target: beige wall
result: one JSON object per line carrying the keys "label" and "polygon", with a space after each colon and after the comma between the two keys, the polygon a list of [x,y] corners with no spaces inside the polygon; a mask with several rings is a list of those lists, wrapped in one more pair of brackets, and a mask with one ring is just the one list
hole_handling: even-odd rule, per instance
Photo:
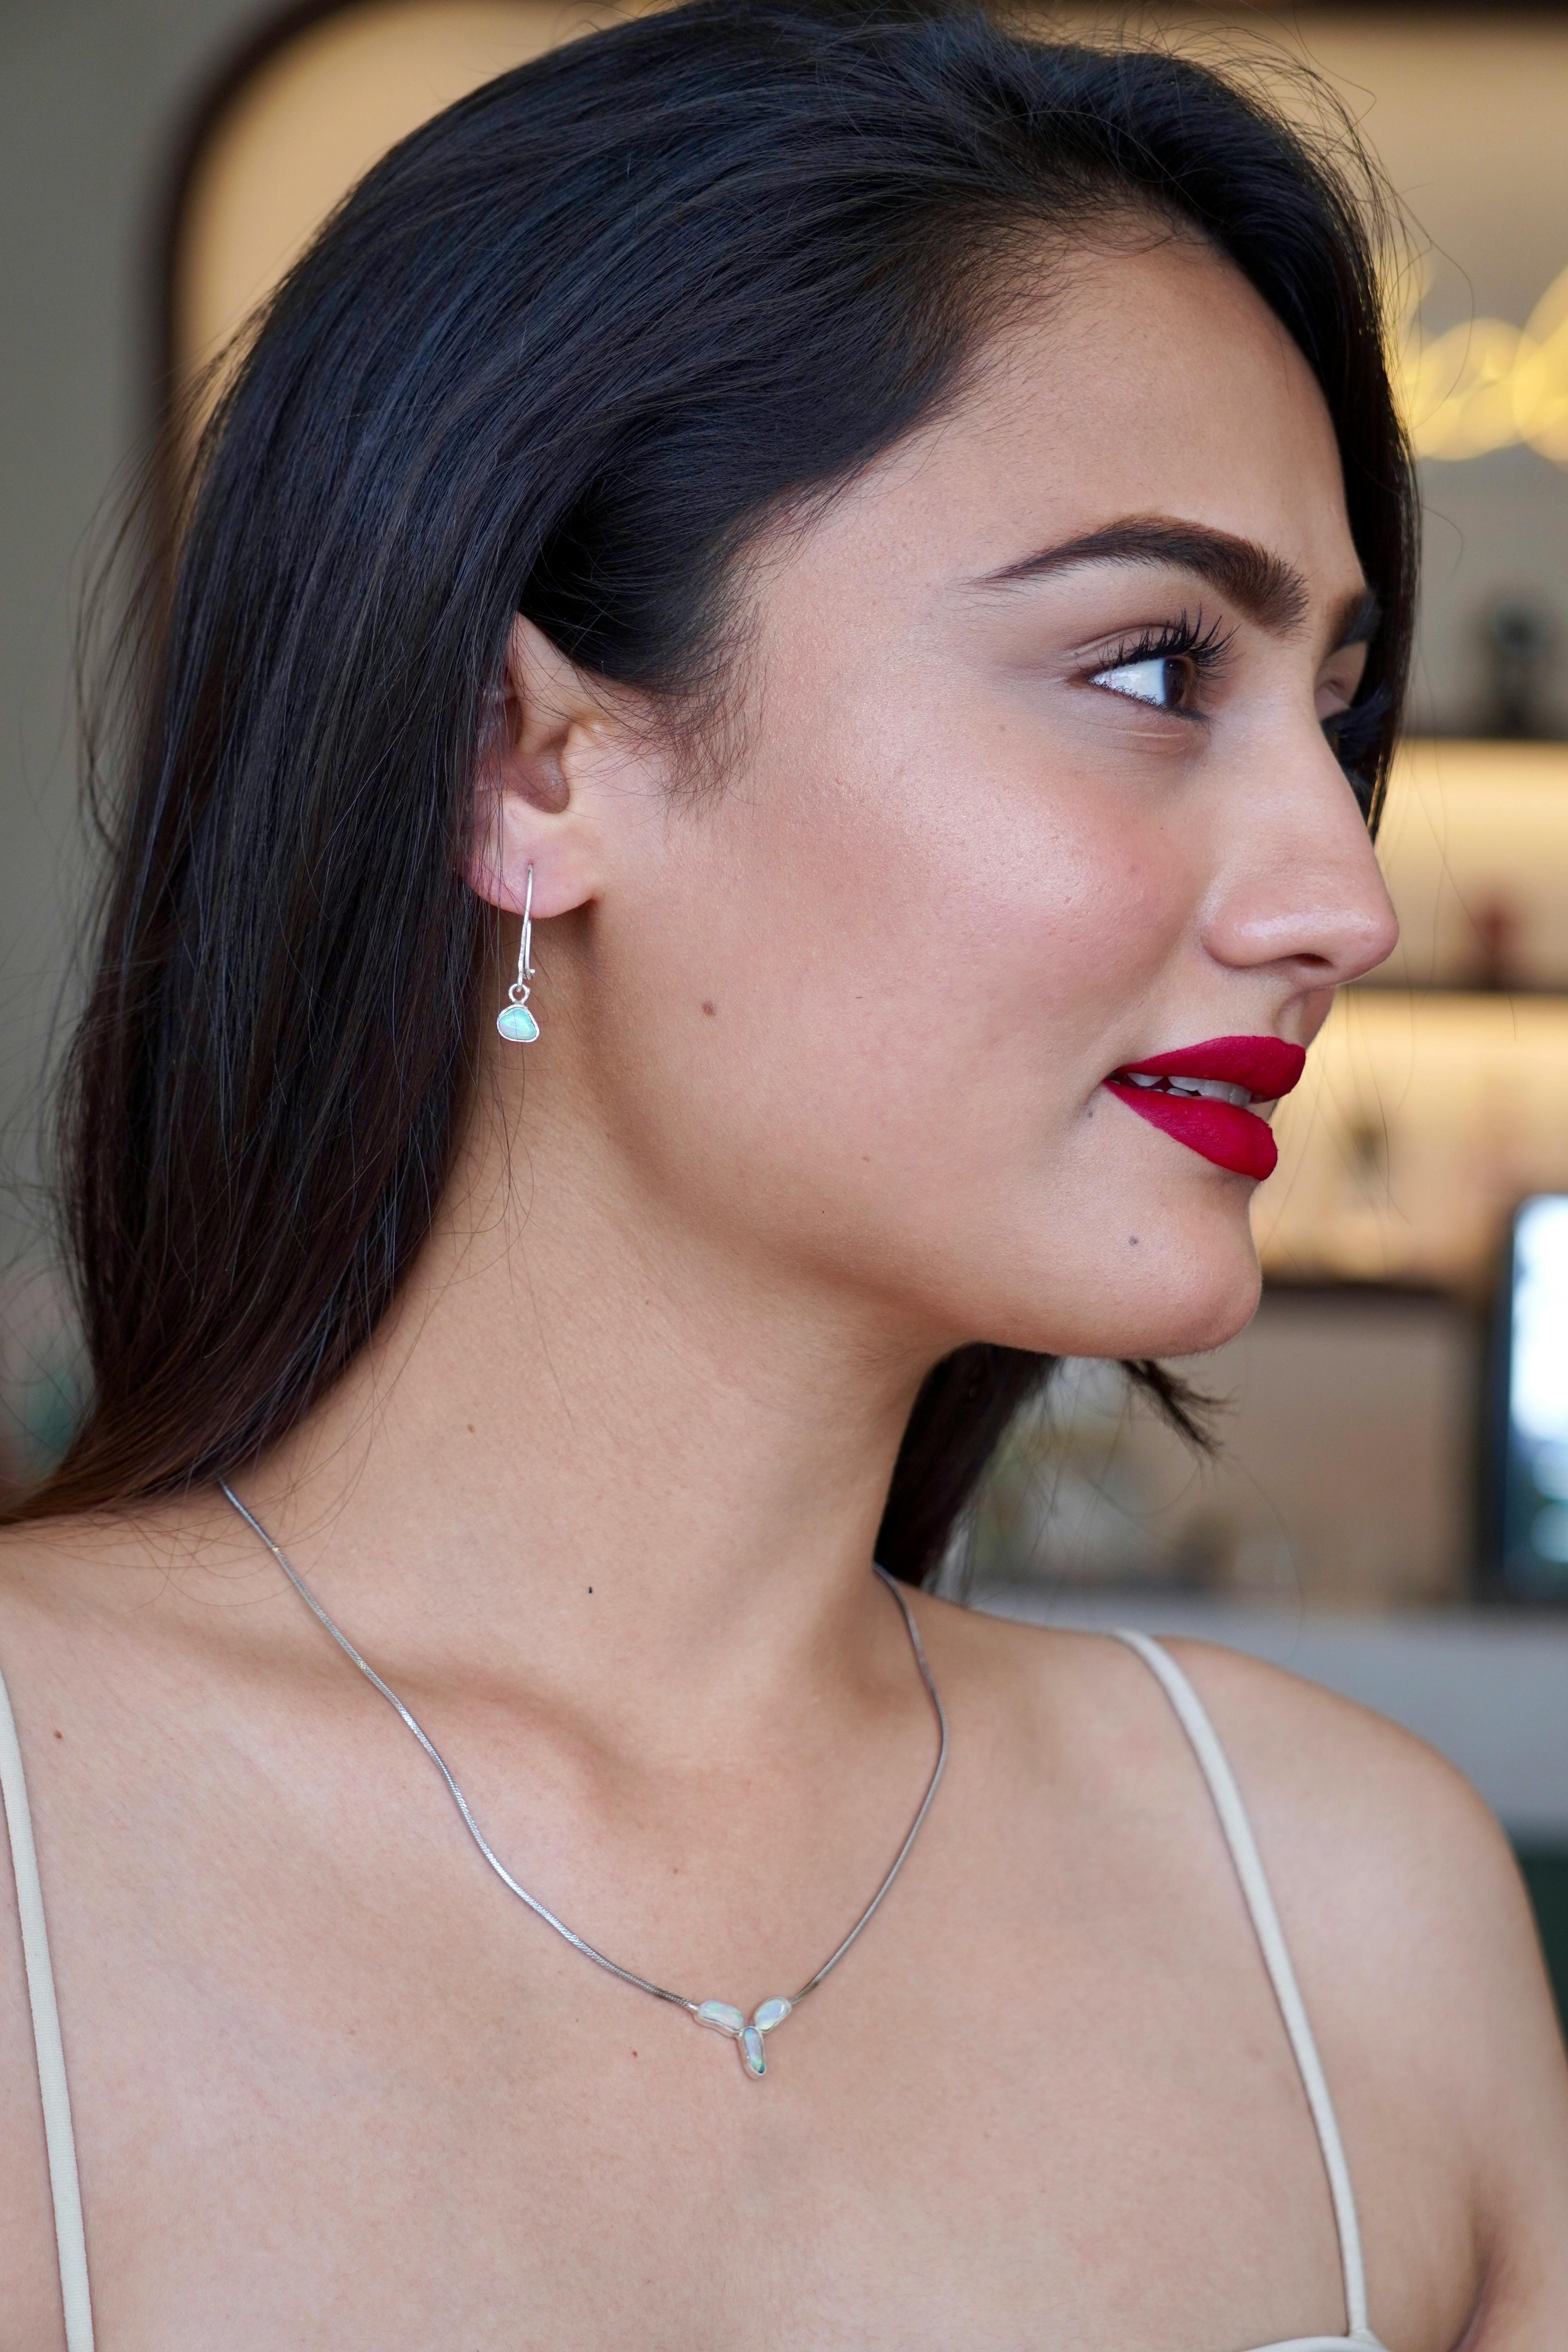
{"label": "beige wall", "polygon": [[6,226],[0,310],[0,1121],[5,1175],[0,1237],[8,1250],[35,1222],[35,1203],[16,1201],[14,1185],[28,1171],[39,1059],[75,929],[80,876],[70,703],[71,606],[95,517],[144,424],[147,406],[151,231],[173,139],[194,97],[257,14],[253,0],[8,0],[0,10],[0,215]]}

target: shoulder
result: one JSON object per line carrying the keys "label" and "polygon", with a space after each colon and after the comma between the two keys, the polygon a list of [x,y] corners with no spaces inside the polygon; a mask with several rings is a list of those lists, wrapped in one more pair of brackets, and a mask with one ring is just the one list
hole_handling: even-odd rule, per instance
{"label": "shoulder", "polygon": [[[18,1736],[22,1778],[7,1774],[5,1826],[25,1797],[31,1821],[69,2070],[84,2003],[92,2007],[105,1980],[69,1930],[85,1915],[80,1895],[122,1866],[135,1844],[125,1817],[136,1810],[126,1792],[146,1783],[142,1746],[156,1738],[155,1724],[184,1725],[195,1717],[203,1676],[222,1659],[238,1601],[249,1596],[228,1566],[222,1523],[201,1497],[111,1514],[28,1522],[0,1529],[0,1673]],[[0,1834],[0,2342],[41,2347],[61,2341],[58,2281],[32,2012],[9,1834]]]}
{"label": "shoulder", "polygon": [[[1568,2302],[1568,2065],[1528,1899],[1506,1835],[1472,1787],[1444,1758],[1398,1726],[1289,1673],[1217,1645],[1176,1640],[1160,1644],[1194,1690],[1226,1755],[1253,1828],[1340,2110],[1376,2242],[1432,2227],[1451,2178],[1450,2226],[1472,2240],[1490,2303],[1481,2344],[1513,2347]],[[1187,1738],[1146,1664],[1119,1640],[981,1622],[954,1649],[1014,1696],[1013,1713],[1047,1759],[1068,1727],[1083,1767],[1107,1783],[1207,1807]],[[1426,2210],[1398,2218],[1419,2179]]]}
{"label": "shoulder", "polygon": [[[1387,2120],[1400,2116],[1406,2145],[1425,2136],[1453,2153],[1484,2288],[1476,2346],[1521,2346],[1568,2303],[1568,2063],[1530,1904],[1510,1847],[1496,1819],[1464,1777],[1423,1741],[1375,1714],[1263,1663],[1200,1643],[1168,1645],[1208,1710],[1243,1791],[1339,2101],[1367,2141],[1394,2152]],[[1369,2182],[1375,2213],[1399,2202],[1389,2182]]]}
{"label": "shoulder", "polygon": [[38,1783],[48,1779],[37,1749],[37,1733],[53,1710],[64,1646],[72,1612],[69,1586],[79,1554],[77,1532],[66,1523],[0,1531],[0,1692],[19,1738],[4,1776],[5,1837],[0,1840],[0,2275],[5,2277],[5,2341],[49,2346],[60,2340],[59,2294],[33,2006],[21,1927],[21,1888],[15,1874],[25,1812],[37,1866],[48,1880],[52,1843],[38,1808]]}
{"label": "shoulder", "polygon": [[[1390,1720],[1289,1672],[1234,1650],[1187,1639],[1159,1643],[1196,1695],[1234,1773],[1286,1924],[1310,1960],[1321,1949],[1326,1972],[1358,1986],[1367,2001],[1386,1998],[1409,2022],[1440,2027],[1456,2067],[1487,2038],[1473,2014],[1475,2003],[1531,2018],[1544,2031],[1553,2026],[1531,1913],[1510,1847],[1495,1817],[1466,1779],[1430,1746]],[[1096,1769],[1146,1773],[1185,1785],[1205,1803],[1187,1738],[1149,1665],[1119,1639],[1001,1627],[994,1649],[1041,1707],[1068,1709],[1097,1744]],[[1479,2067],[1472,2091],[1486,2096],[1485,2067]],[[1472,2012],[1457,2042],[1458,2011]]]}
{"label": "shoulder", "polygon": [[95,1513],[26,1521],[0,1528],[0,1666],[18,1648],[30,1665],[62,1659],[73,1646],[91,1650],[95,1635],[108,1636],[118,1648],[137,1637],[162,1638],[177,1621],[186,1630],[198,1625],[214,1603],[232,1597],[233,1568],[249,1561],[246,1546],[233,1531],[230,1515],[205,1493]]}
{"label": "shoulder", "polygon": [[1396,1969],[1403,1996],[1439,2002],[1521,1968],[1541,1976],[1532,1920],[1510,1848],[1495,1817],[1464,1777],[1432,1748],[1392,1721],[1278,1667],[1215,1645],[1178,1640],[1162,1645],[1194,1687],[1224,1746],[1284,1906],[1331,1923],[1334,1936],[1352,1939],[1366,1976]]}
{"label": "shoulder", "polygon": [[[1217,1644],[1175,1638],[1158,1644],[1194,1692],[1225,1751],[1268,1859],[1310,1895],[1323,1896],[1337,1922],[1370,1935],[1394,1915],[1435,1922],[1450,1912],[1456,1936],[1476,1933],[1474,1894],[1485,1891],[1496,1900],[1482,1911],[1517,1916],[1524,1899],[1510,1847],[1493,1815],[1467,1780],[1433,1748],[1390,1720],[1281,1668]],[[1070,1726],[1076,1748],[1092,1753],[1096,1770],[1161,1758],[1165,1770],[1191,1780],[1196,1769],[1175,1713],[1149,1666],[1125,1642],[1110,1636],[1026,1626],[942,1607],[934,1640],[959,1672],[984,1677],[992,1694],[1046,1741]]]}

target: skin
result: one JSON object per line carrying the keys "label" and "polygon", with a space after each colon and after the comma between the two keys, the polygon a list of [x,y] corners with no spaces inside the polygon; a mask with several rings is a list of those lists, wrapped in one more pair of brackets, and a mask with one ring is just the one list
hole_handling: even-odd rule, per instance
{"label": "skin", "polygon": [[[513,909],[533,864],[539,1045],[498,1049],[460,1171],[400,1313],[317,1414],[242,1482],[247,1498],[452,1759],[499,1853],[579,1930],[665,1984],[746,2005],[799,1985],[853,1920],[898,1845],[932,1760],[932,1726],[895,1611],[868,1566],[898,1435],[926,1367],[963,1339],[1138,1356],[1215,1345],[1247,1320],[1258,1289],[1246,1181],[1196,1157],[1103,1093],[1117,1066],[1219,1034],[1312,1038],[1336,989],[1389,952],[1394,919],[1352,794],[1321,728],[1352,696],[1363,653],[1338,642],[1362,586],[1328,418],[1303,362],[1243,281],[1194,245],[1142,236],[1081,254],[942,418],[754,552],[743,582],[746,662],[721,789],[696,790],[644,709],[592,686],[521,624],[483,773],[479,889]],[[523,1912],[482,1868],[429,1764],[218,1500],[8,1538],[0,1634],[31,1776],[71,2073],[100,2339],[121,2352],[333,2346],[943,2352],[1216,2352],[1345,2325],[1323,2172],[1276,2011],[1191,1752],[1148,1672],[1119,1645],[915,1603],[953,1730],[951,1771],[895,1895],[845,1966],[775,2037],[761,2087],[720,2041],[595,1970]],[[1568,2305],[1568,2085],[1524,1898],[1496,1825],[1445,1764],[1390,1726],[1252,1661],[1179,1644],[1246,1789],[1341,2115],[1362,2210],[1374,2326],[1394,2352],[1526,2352]],[[25,2352],[62,2342],[21,1969],[9,1909],[0,1912],[0,2337]],[[1258,542],[1300,576],[1302,610],[1288,626],[1171,564],[1089,562],[997,583],[1035,551],[1152,515]],[[1197,715],[1158,709],[1111,669],[1142,631],[1200,611],[1234,637]]]}

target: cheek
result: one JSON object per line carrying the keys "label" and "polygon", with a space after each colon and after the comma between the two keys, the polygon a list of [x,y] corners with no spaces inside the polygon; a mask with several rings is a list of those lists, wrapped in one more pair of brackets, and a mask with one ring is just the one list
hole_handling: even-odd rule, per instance
{"label": "cheek", "polygon": [[797,869],[808,964],[825,1005],[853,1012],[843,1034],[884,1077],[919,1066],[918,1097],[958,1090],[975,1111],[975,1090],[1026,1084],[1036,1104],[1072,1115],[1110,1067],[1137,1043],[1143,1003],[1187,933],[1200,888],[1161,810],[1015,717],[965,717],[951,701],[916,724],[912,704],[885,707],[847,743],[813,795],[809,824],[778,856]]}
{"label": "cheek", "polygon": [[830,1026],[841,1055],[861,1050],[888,1078],[904,1054],[920,1051],[928,1088],[943,1049],[971,1056],[981,1042],[1038,1053],[1043,1022],[1054,1030],[1070,1065],[1076,1034],[1116,1020],[1163,959],[1188,913],[1189,882],[1161,799],[1123,779],[1090,744],[1059,740],[1046,717],[960,649],[910,628],[896,582],[921,570],[919,548],[898,549],[856,595],[782,596],[756,735],[757,766],[740,806],[734,876],[743,898],[753,877],[767,879],[761,929],[799,974],[799,1015]]}
{"label": "cheek", "polygon": [[606,898],[597,935],[602,987],[595,1005],[593,1066],[607,1123],[678,1217],[829,1280],[875,1291],[947,1344],[973,1336],[1058,1351],[1139,1354],[1214,1342],[1245,1319],[1256,1278],[1241,1192],[1171,1161],[1172,1147],[1097,1090],[1116,1064],[1171,1040],[1201,891],[1201,832],[1013,719],[965,727],[909,697],[887,698],[816,741],[783,740],[719,799],[650,825],[627,888]]}
{"label": "cheek", "polygon": [[752,777],[711,808],[679,822],[667,869],[679,919],[668,927],[663,992],[693,1000],[707,1062],[722,1074],[726,1114],[762,1132],[770,1153],[801,1148],[819,1171],[839,1158],[903,1181],[995,1187],[1008,1166],[1034,1183],[1080,1122],[1100,1079],[1136,1048],[1151,1045],[1145,1005],[1187,930],[1195,887],[1163,814],[1058,754],[1022,720],[962,712],[952,697],[924,706],[895,686],[874,702],[852,703],[828,740],[775,739]]}

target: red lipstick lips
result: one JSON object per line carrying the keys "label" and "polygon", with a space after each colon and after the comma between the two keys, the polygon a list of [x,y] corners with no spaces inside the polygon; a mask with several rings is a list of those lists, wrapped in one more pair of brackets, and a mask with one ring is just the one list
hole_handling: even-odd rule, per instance
{"label": "red lipstick lips", "polygon": [[1233,1036],[1210,1040],[1120,1068],[1104,1082],[1108,1091],[1150,1122],[1221,1168],[1259,1181],[1273,1172],[1279,1150],[1268,1123],[1245,1107],[1247,1100],[1271,1102],[1290,1091],[1301,1077],[1306,1050],[1273,1036]]}

